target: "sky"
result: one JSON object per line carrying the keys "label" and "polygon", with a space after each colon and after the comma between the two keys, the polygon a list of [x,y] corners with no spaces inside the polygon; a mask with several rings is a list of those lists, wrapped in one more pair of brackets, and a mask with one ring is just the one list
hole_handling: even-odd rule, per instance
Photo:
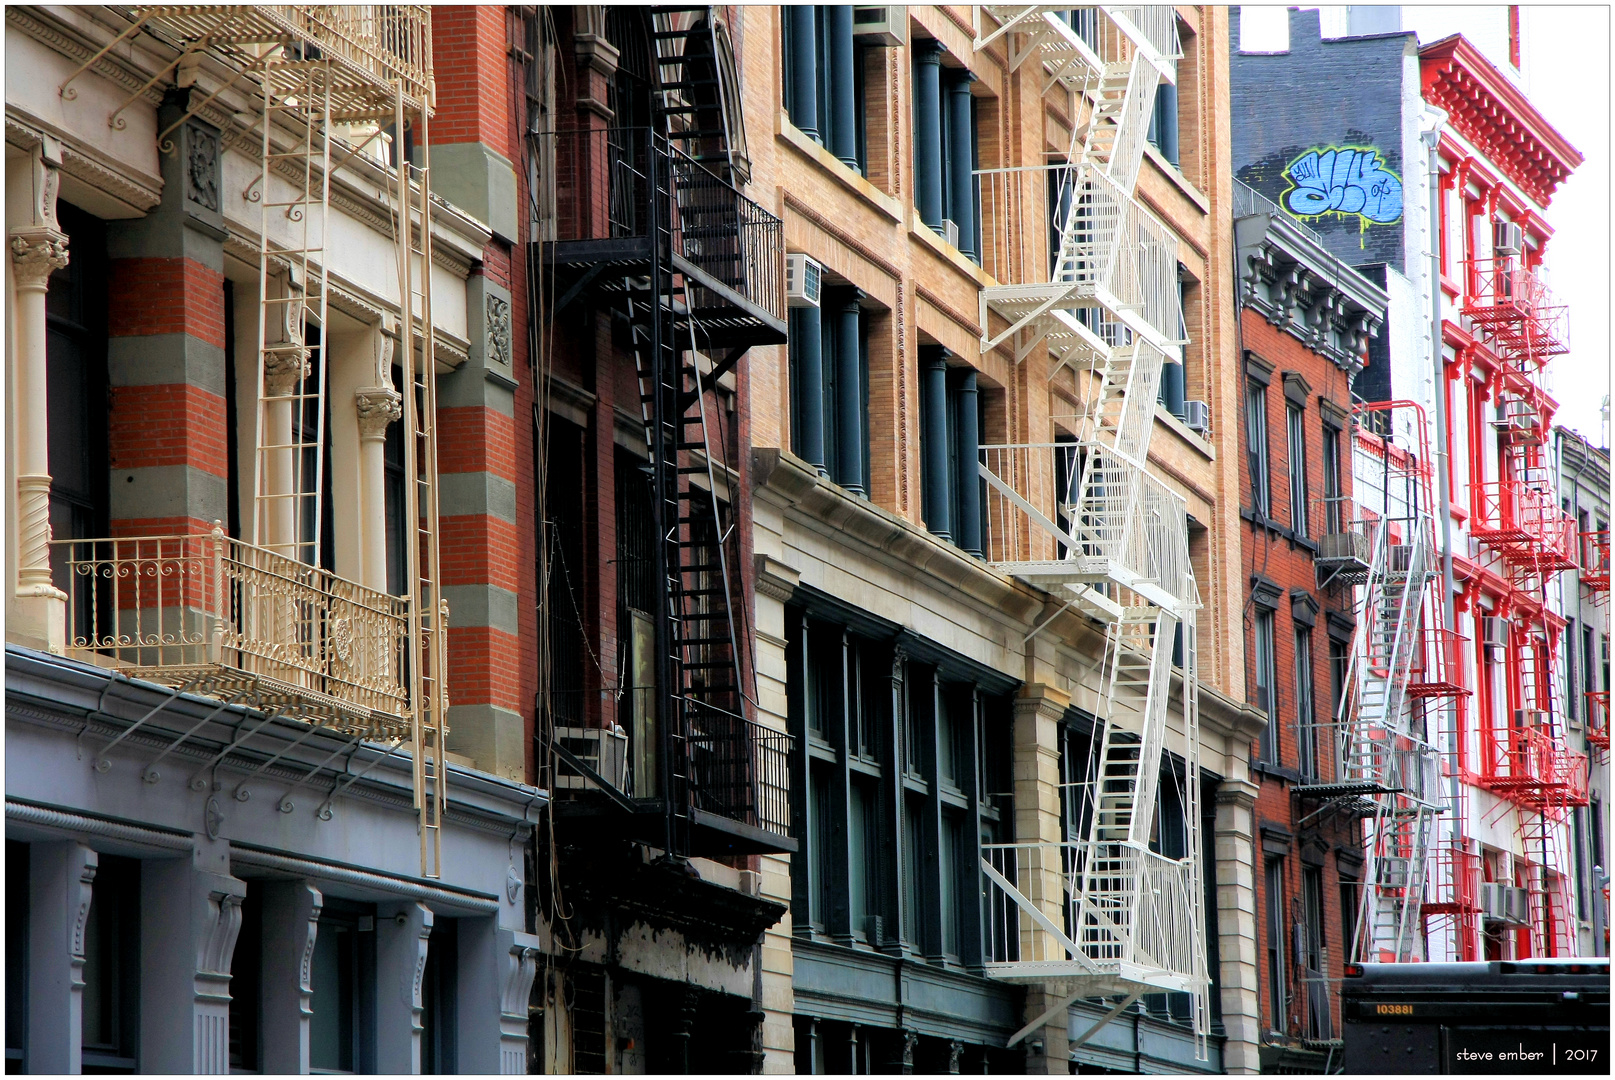
{"label": "sky", "polygon": [[1610,83],[1610,8],[1602,6],[1570,7],[1546,6],[1529,8],[1522,26],[1526,91],[1537,109],[1583,154],[1585,161],[1556,192],[1544,216],[1556,232],[1548,250],[1549,282],[1558,298],[1569,305],[1570,353],[1549,363],[1550,390],[1561,405],[1556,421],[1605,446],[1609,446],[1599,407],[1610,392]]}

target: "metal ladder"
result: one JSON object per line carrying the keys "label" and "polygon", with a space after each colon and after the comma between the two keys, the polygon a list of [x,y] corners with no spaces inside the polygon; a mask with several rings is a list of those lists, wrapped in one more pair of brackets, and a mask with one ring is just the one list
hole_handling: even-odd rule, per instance
{"label": "metal ladder", "polygon": [[[414,800],[417,812],[423,877],[440,877],[442,824],[446,804],[447,642],[448,601],[443,597],[439,543],[439,494],[436,421],[435,335],[430,284],[432,260],[430,169],[409,163],[396,143],[395,195],[401,216],[395,220],[400,294],[399,350],[403,379],[403,417],[405,437],[405,514],[412,527],[408,553],[410,665]],[[428,108],[414,118],[422,142],[428,140]],[[403,132],[406,119],[402,93],[397,97],[395,131]]]}
{"label": "metal ladder", "polygon": [[[310,327],[326,328],[328,295],[325,250],[328,224],[332,69],[329,60],[308,60],[288,46],[263,58],[262,74],[263,106],[260,177],[249,195],[259,203],[260,223],[257,394],[253,543],[296,561],[318,566],[322,530],[327,370],[324,347],[318,361],[311,360]],[[271,137],[278,121],[297,129],[296,141],[286,148],[275,145]],[[301,176],[288,195],[277,171],[288,165]]]}

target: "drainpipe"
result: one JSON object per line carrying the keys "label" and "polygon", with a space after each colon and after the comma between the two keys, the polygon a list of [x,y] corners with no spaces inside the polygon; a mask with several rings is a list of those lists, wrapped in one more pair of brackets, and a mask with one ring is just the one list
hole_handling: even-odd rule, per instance
{"label": "drainpipe", "polygon": [[[1431,361],[1434,380],[1434,411],[1436,426],[1437,513],[1441,532],[1441,598],[1444,626],[1452,632],[1455,628],[1449,477],[1450,434],[1446,408],[1446,383],[1442,335],[1442,301],[1440,253],[1440,178],[1438,150],[1440,131],[1447,118],[1445,111],[1431,108],[1426,118],[1431,121],[1429,129],[1421,131],[1420,137],[1427,151],[1431,285]],[[1461,804],[1459,786],[1462,782],[1455,767],[1450,774],[1450,800],[1453,808]],[[1455,717],[1456,700],[1449,698],[1446,703],[1449,730],[1455,732],[1454,762],[1458,753]],[[1456,842],[1462,833],[1464,823],[1449,819],[1449,841]],[[1428,960],[1428,943],[1425,954]]]}

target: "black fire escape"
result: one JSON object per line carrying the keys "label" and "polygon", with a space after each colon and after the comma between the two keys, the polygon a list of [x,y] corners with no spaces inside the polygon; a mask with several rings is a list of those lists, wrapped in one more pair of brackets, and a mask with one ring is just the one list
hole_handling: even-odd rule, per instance
{"label": "black fire escape", "polygon": [[540,252],[553,297],[548,316],[560,332],[585,309],[611,312],[619,354],[633,353],[647,452],[642,505],[617,506],[617,528],[636,518],[646,524],[654,645],[647,687],[633,688],[633,671],[622,672],[618,727],[584,741],[557,736],[550,747],[573,786],[554,804],[558,822],[581,836],[634,840],[682,857],[793,851],[787,790],[789,736],[758,723],[748,643],[751,636],[740,562],[739,507],[721,498],[744,451],[718,388],[753,346],[785,343],[782,222],[742,195],[731,181],[725,85],[713,60],[715,37],[703,18],[679,31],[662,8],[650,37],[654,83],[649,126],[591,128],[534,135],[542,163],[554,176],[553,218]]}

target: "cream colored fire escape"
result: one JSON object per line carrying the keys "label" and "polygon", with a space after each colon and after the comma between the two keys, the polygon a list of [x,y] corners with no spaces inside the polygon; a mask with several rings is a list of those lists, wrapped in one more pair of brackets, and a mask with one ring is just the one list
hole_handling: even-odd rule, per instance
{"label": "cream colored fire escape", "polygon": [[[1179,56],[1174,9],[1147,7],[1078,9],[1015,5],[977,8],[977,49],[1004,39],[1012,68],[1040,62],[1051,94],[1072,95],[1078,124],[1062,163],[982,171],[984,267],[997,283],[981,290],[982,351],[1010,345],[1018,363],[1044,348],[1053,356],[1049,380],[1070,367],[1084,401],[1072,442],[983,446],[979,473],[988,484],[988,557],[997,567],[1049,590],[1069,594],[1069,604],[1107,624],[1100,671],[1098,753],[1067,795],[1083,808],[1059,842],[1037,841],[991,846],[983,858],[994,930],[990,975],[1047,986],[1058,1002],[1014,1037],[1012,1044],[1056,1017],[1076,997],[1120,998],[1102,1024],[1145,993],[1189,993],[1200,1057],[1209,1031],[1207,956],[1202,908],[1195,613],[1201,604],[1188,555],[1186,504],[1146,471],[1162,362],[1182,356],[1176,237],[1133,197],[1157,89]],[[1161,798],[1169,700],[1181,694],[1185,765],[1177,799]],[[1178,836],[1181,854],[1163,854],[1153,837]],[[1046,248],[1033,222],[1050,221]]]}
{"label": "cream colored fire escape", "polygon": [[[258,176],[239,197],[259,209],[259,333],[251,540],[227,537],[217,524],[210,534],[66,542],[71,583],[70,645],[187,692],[211,694],[263,710],[342,733],[354,749],[366,737],[411,752],[423,876],[439,877],[445,796],[446,606],[439,587],[430,177],[403,154],[404,132],[425,144],[432,103],[430,10],[423,6],[186,5],[132,8],[129,27],[98,56],[145,32],[174,49],[175,57],[147,86],[169,78],[193,86],[204,53],[226,66],[233,76],[211,94],[193,90],[187,114],[159,135],[159,152],[176,152],[166,137],[228,90],[257,99],[245,132],[231,133],[238,152],[257,142]],[[386,168],[400,300],[396,351],[406,452],[404,520],[414,525],[406,547],[408,595],[398,597],[341,578],[322,567],[328,364],[314,337],[329,325],[331,176],[361,154]],[[363,773],[340,781],[317,807],[320,818],[330,818],[332,800]],[[273,758],[236,785],[236,798],[248,798]],[[391,372],[377,370],[376,400],[387,399]],[[239,740],[208,765],[216,779],[220,763],[246,740]],[[282,811],[291,811],[296,784],[280,798]],[[60,90],[72,102],[75,73]]]}

